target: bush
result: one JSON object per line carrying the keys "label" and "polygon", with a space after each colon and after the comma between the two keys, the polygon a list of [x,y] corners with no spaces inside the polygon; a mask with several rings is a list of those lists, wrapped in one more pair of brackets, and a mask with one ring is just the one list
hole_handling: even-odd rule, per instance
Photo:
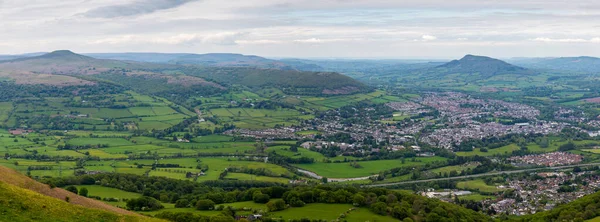
{"label": "bush", "polygon": [[189,201],[186,199],[181,199],[177,200],[175,204],[175,208],[187,208],[189,205]]}
{"label": "bush", "polygon": [[196,204],[196,209],[201,210],[209,210],[214,208],[215,204],[216,203],[211,200],[207,199],[203,199],[205,200],[198,200],[198,202]]}
{"label": "bush", "polygon": [[272,200],[270,201],[266,204],[270,212],[279,211],[284,210],[286,206],[286,205],[285,201],[284,201],[280,199],[276,200]]}
{"label": "bush", "polygon": [[87,197],[88,195],[88,189],[84,187],[85,188],[81,188],[79,191],[79,195],[82,196]]}
{"label": "bush", "polygon": [[70,185],[72,186],[68,186],[64,189],[71,192],[75,194],[78,194],[78,189],[74,186]]}
{"label": "bush", "polygon": [[264,203],[262,204],[269,202],[270,198],[269,195],[260,193],[261,194],[257,194],[253,195],[253,201],[256,203]]}
{"label": "bush", "polygon": [[139,198],[127,201],[127,207],[129,210],[133,210],[140,211],[138,210],[147,211],[152,211],[157,210],[165,208],[164,207],[159,201],[153,198],[144,196]]}

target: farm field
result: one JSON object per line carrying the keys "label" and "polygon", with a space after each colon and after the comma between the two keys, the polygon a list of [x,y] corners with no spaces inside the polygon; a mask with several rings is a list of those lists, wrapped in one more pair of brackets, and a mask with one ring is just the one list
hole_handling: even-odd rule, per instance
{"label": "farm field", "polygon": [[4,122],[8,120],[10,114],[13,109],[13,107],[12,102],[0,102],[0,125],[1,127],[4,123]]}
{"label": "farm field", "polygon": [[298,152],[294,152],[289,150],[289,146],[276,146],[272,147],[268,147],[267,152],[274,152],[280,155],[287,156],[293,158],[298,158],[305,157],[314,159],[316,162],[320,162],[327,158],[323,155],[323,154],[306,149],[302,148],[298,148]]}
{"label": "farm field", "polygon": [[494,186],[487,185],[484,181],[480,179],[475,179],[477,180],[462,181],[457,183],[456,187],[459,189],[463,189],[476,191],[488,193],[494,193],[499,192],[505,190],[505,189],[498,188]]}
{"label": "farm field", "polygon": [[400,159],[392,160],[364,161],[357,162],[362,168],[355,168],[349,164],[351,162],[341,163],[324,163],[302,164],[294,164],[294,166],[313,172],[321,176],[329,178],[347,178],[371,176],[385,170],[400,167],[416,166],[438,161],[443,161],[447,159],[441,157],[418,157],[414,163],[410,159],[406,159],[403,165]]}
{"label": "farm field", "polygon": [[123,200],[138,198],[142,196],[141,194],[130,192],[125,191],[114,188],[106,187],[98,185],[78,185],[77,188],[79,191],[82,187],[88,189],[88,196],[97,196],[103,198],[115,198],[120,200],[117,202],[110,202],[106,201],[106,203],[116,206],[126,207],[126,202]]}
{"label": "farm field", "polygon": [[[307,204],[305,207],[291,208],[281,211],[273,212],[271,218],[282,218],[287,220],[292,219],[300,219],[305,218],[313,220],[316,219],[331,221],[336,219],[340,215],[349,211],[354,206],[347,204],[329,204],[316,203],[312,204]],[[350,222],[355,221],[355,222],[370,221],[393,221],[396,220],[390,217],[382,216],[373,213],[367,209],[358,208],[358,209],[347,214],[346,220]]]}
{"label": "farm field", "polygon": [[[521,149],[515,144],[511,144],[509,145],[492,149],[490,149],[486,152],[481,152],[481,148],[476,148],[472,151],[466,151],[456,152],[456,155],[461,156],[473,156],[477,155],[482,156],[507,155],[512,154],[510,152]],[[532,152],[538,153],[551,152],[557,151],[560,146],[569,142],[567,141],[551,141],[548,148],[543,148],[536,144],[532,143],[527,144],[527,149]],[[589,140],[583,140],[579,141],[572,141],[575,145],[597,144],[599,141]]]}
{"label": "farm field", "polygon": [[242,173],[228,173],[228,175],[224,178],[231,179],[241,180],[252,181],[258,181],[273,182],[285,184],[289,183],[290,179],[279,177],[255,176],[257,175],[255,175]]}
{"label": "farm field", "polygon": [[279,109],[275,110],[265,109],[239,108],[218,108],[209,110],[208,114],[210,114],[220,119],[224,123],[228,123],[236,125],[237,128],[259,129],[273,127],[276,125],[288,125],[296,124],[301,120],[313,118],[311,115],[304,115],[296,110],[288,109]]}

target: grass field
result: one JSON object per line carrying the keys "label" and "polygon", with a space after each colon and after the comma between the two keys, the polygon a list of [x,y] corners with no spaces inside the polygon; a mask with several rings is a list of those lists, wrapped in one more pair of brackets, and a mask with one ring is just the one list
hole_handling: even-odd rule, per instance
{"label": "grass field", "polygon": [[215,109],[211,109],[208,113],[220,119],[224,123],[228,123],[236,125],[237,128],[259,129],[273,127],[276,125],[288,125],[297,124],[300,120],[312,118],[314,117],[310,115],[305,115],[293,109],[279,109],[275,110],[265,109],[237,108],[219,108]]}
{"label": "grass field", "polygon": [[[497,148],[492,149],[488,149],[488,152],[481,152],[481,148],[476,148],[472,151],[466,152],[456,152],[456,155],[461,156],[473,156],[477,155],[482,156],[507,155],[511,154],[513,151],[521,149],[515,144],[509,144],[509,145]],[[560,146],[569,142],[570,141],[557,141],[557,138],[552,138],[550,144],[547,148],[543,148],[536,144],[532,143],[527,144],[527,149],[532,152],[538,153],[551,152],[557,151]],[[580,141],[572,141],[575,145],[596,144],[600,141],[588,140],[582,140]]]}
{"label": "grass field", "polygon": [[115,147],[120,146],[133,145],[134,144],[125,139],[121,138],[76,138],[69,140],[67,143],[71,145],[78,146],[92,145],[105,144],[109,146],[110,147]]}
{"label": "grass field", "polygon": [[3,125],[4,122],[8,120],[9,116],[9,115],[13,109],[13,106],[11,102],[0,102],[0,125]]}
{"label": "grass field", "polygon": [[270,147],[266,150],[269,152],[274,152],[280,155],[287,156],[293,158],[299,158],[303,157],[312,158],[317,162],[320,162],[327,158],[323,155],[323,154],[306,149],[302,148],[298,148],[298,152],[293,152],[289,150],[289,146],[273,146],[275,147]]}
{"label": "grass field", "polygon": [[[331,221],[337,219],[342,214],[350,210],[354,206],[347,204],[327,204],[315,203],[313,204],[307,204],[306,206],[297,208],[290,208],[282,211],[274,212],[271,217],[274,218],[281,218],[286,220],[295,219],[301,219],[305,218],[313,220],[322,220]],[[345,220],[351,222],[359,222],[370,221],[374,222],[395,221],[393,218],[379,215],[373,213],[367,209],[360,208],[347,214]]]}
{"label": "grass field", "polygon": [[505,189],[498,188],[495,186],[487,185],[483,180],[479,179],[475,180],[465,181],[458,182],[456,186],[458,189],[462,189],[478,191],[488,193],[494,193],[499,192],[505,190]]}
{"label": "grass field", "polygon": [[362,168],[355,168],[348,163],[326,163],[300,164],[295,164],[294,166],[310,171],[314,172],[321,176],[331,178],[347,178],[371,176],[385,170],[400,167],[404,167],[424,165],[436,161],[445,161],[446,159],[442,157],[418,157],[414,163],[410,159],[406,159],[403,165],[400,159],[394,160],[362,161],[357,162]]}
{"label": "grass field", "polygon": [[258,176],[250,174],[240,173],[228,173],[227,177],[225,178],[232,179],[242,180],[253,181],[257,181],[274,182],[286,184],[289,183],[290,179],[278,177],[274,177]]}
{"label": "grass field", "polygon": [[142,196],[141,194],[129,192],[113,188],[96,185],[80,185],[76,186],[79,191],[82,187],[88,189],[88,196],[98,196],[104,198],[116,198],[120,200],[119,202],[106,202],[114,206],[119,206],[124,207],[127,203],[121,200],[127,199],[131,199],[138,198]]}

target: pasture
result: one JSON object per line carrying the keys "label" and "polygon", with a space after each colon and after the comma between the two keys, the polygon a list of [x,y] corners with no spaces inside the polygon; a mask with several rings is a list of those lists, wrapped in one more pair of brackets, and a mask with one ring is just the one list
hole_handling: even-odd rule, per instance
{"label": "pasture", "polygon": [[116,198],[121,200],[126,199],[132,199],[141,197],[142,195],[137,193],[129,192],[114,188],[97,185],[77,185],[79,186],[75,186],[79,189],[84,188],[88,189],[88,196],[98,196],[104,198]]}
{"label": "pasture", "polygon": [[314,118],[310,115],[305,115],[293,109],[279,109],[275,110],[265,109],[237,108],[219,108],[215,109],[211,109],[206,115],[211,115],[218,118],[223,124],[226,123],[234,124],[237,128],[260,129],[272,127],[276,125],[290,125],[297,124],[300,120]]}
{"label": "pasture", "polygon": [[294,164],[296,167],[310,171],[311,171],[321,176],[329,178],[343,178],[364,177],[374,175],[384,170],[401,167],[407,167],[423,165],[437,161],[445,161],[447,158],[439,157],[417,157],[414,162],[410,159],[406,159],[403,164],[400,159],[390,160],[362,161],[356,162],[361,166],[358,168],[351,166],[350,162],[340,163],[326,163],[318,162],[310,164]]}
{"label": "pasture", "polygon": [[477,180],[462,181],[457,183],[456,187],[459,189],[471,190],[474,191],[488,193],[495,193],[500,192],[506,190],[506,189],[499,188],[495,186],[487,185],[484,181],[480,179],[475,179]]}
{"label": "pasture", "polygon": [[354,206],[347,204],[330,204],[315,203],[311,204],[308,204],[303,207],[291,208],[281,211],[273,212],[271,218],[281,218],[286,220],[295,219],[301,219],[305,218],[313,220],[322,220],[331,221],[337,219],[342,214],[349,212],[344,220],[351,222],[356,222],[369,221],[374,222],[395,221],[392,217],[378,215],[365,208],[359,208],[354,211],[348,211]]}
{"label": "pasture", "polygon": [[278,154],[281,155],[293,158],[298,158],[305,157],[314,159],[317,162],[321,162],[325,159],[327,159],[323,154],[299,147],[297,152],[290,151],[289,146],[274,146],[269,148],[268,147],[267,152],[273,152]]}

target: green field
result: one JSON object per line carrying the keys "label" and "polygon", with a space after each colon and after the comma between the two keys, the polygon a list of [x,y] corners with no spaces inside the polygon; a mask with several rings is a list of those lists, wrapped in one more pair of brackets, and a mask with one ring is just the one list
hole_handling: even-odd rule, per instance
{"label": "green field", "polygon": [[115,147],[120,146],[133,145],[134,144],[125,139],[121,138],[76,138],[69,140],[67,143],[71,145],[78,146],[92,145],[105,144],[109,146],[110,147]]}
{"label": "green field", "polygon": [[113,188],[96,185],[80,185],[76,186],[79,189],[84,188],[88,189],[88,196],[98,196],[102,198],[115,198],[120,200],[117,202],[106,202],[111,205],[125,207],[126,205],[125,199],[131,199],[138,198],[142,196],[141,194],[129,192]]}
{"label": "green field", "polygon": [[348,204],[327,204],[315,203],[313,204],[307,204],[306,206],[297,208],[290,208],[285,210],[272,213],[272,218],[281,218],[286,220],[293,219],[301,219],[305,218],[313,220],[322,220],[331,221],[337,219],[342,214],[347,214],[345,220],[350,222],[354,221],[357,222],[370,221],[374,222],[395,221],[397,220],[389,217],[378,215],[373,213],[367,209],[359,208],[353,211],[349,210],[355,207]]}
{"label": "green field", "polygon": [[[464,152],[466,151],[456,152],[456,155],[461,156],[473,156],[477,155],[482,156],[507,155],[510,155],[513,151],[521,149],[518,145],[514,144],[509,144],[511,145],[503,146],[498,148],[490,149],[486,152],[481,152],[481,148],[476,148],[472,151]],[[557,141],[557,138],[551,138],[550,145],[546,148],[541,148],[538,144],[532,143],[527,144],[527,149],[532,152],[538,153],[551,152],[557,151],[560,146],[569,142],[570,141]],[[578,145],[595,144],[599,143],[598,141],[590,140],[582,140],[578,141],[571,141],[575,144]]]}
{"label": "green field", "polygon": [[270,147],[266,150],[269,152],[274,152],[280,155],[287,156],[293,158],[299,158],[303,157],[312,158],[317,162],[320,162],[327,158],[323,155],[323,154],[306,149],[302,148],[298,148],[298,152],[294,152],[289,150],[289,146],[273,146],[275,147]]}
{"label": "green field", "polygon": [[505,190],[505,189],[498,188],[495,186],[487,185],[484,181],[480,179],[475,179],[477,180],[464,181],[458,182],[456,186],[459,189],[463,189],[477,191],[488,193],[494,193],[499,192]]}
{"label": "green field", "polygon": [[240,173],[228,173],[228,175],[224,178],[231,179],[242,180],[253,181],[257,181],[274,182],[286,184],[290,181],[290,179],[278,177],[274,177],[258,176],[250,174]]}
{"label": "green field", "polygon": [[0,126],[3,125],[4,122],[8,120],[9,116],[13,109],[13,107],[12,102],[0,102]]}
{"label": "green field", "polygon": [[275,110],[265,109],[237,108],[219,108],[215,109],[211,109],[208,114],[215,116],[224,123],[228,123],[236,125],[239,128],[260,129],[272,127],[276,125],[288,125],[296,124],[301,120],[313,118],[311,115],[305,115],[293,109],[279,109]]}
{"label": "green field", "polygon": [[384,170],[400,167],[418,166],[437,161],[445,161],[446,159],[442,157],[418,157],[414,163],[410,159],[406,159],[403,165],[400,159],[394,160],[362,161],[357,162],[362,168],[355,168],[348,163],[325,163],[319,162],[311,164],[295,164],[294,166],[310,171],[314,172],[321,176],[331,178],[345,178],[362,177],[374,175]]}

